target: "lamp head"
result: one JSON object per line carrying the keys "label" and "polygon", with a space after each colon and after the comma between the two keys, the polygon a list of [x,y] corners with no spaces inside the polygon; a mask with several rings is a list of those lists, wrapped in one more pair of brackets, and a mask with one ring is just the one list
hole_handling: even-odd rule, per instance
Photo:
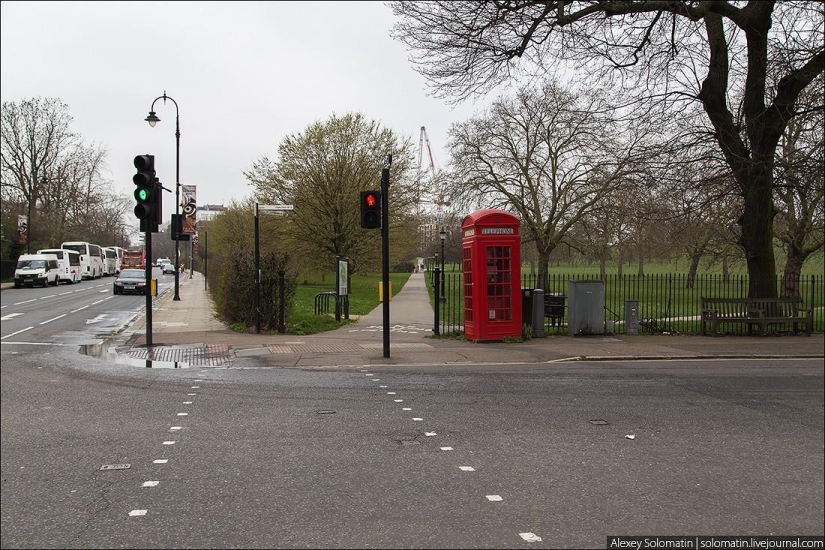
{"label": "lamp head", "polygon": [[155,111],[150,111],[148,116],[144,120],[147,121],[151,127],[155,126],[157,122],[160,122],[160,120],[156,115]]}
{"label": "lamp head", "polygon": [[446,229],[443,227],[442,227],[439,232],[440,240],[441,238],[442,244],[445,240],[447,235]]}

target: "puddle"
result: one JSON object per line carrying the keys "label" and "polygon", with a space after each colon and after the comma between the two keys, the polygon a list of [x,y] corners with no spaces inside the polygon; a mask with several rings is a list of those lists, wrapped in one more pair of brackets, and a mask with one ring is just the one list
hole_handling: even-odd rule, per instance
{"label": "puddle", "polygon": [[[189,362],[175,361],[159,360],[152,357],[154,350],[151,348],[144,348],[145,352],[150,358],[136,358],[123,354],[118,354],[116,349],[110,347],[109,342],[105,340],[97,343],[79,346],[79,353],[99,359],[103,359],[110,363],[121,364],[144,368],[178,369],[187,368],[192,366]],[[157,348],[158,355],[166,348]]]}

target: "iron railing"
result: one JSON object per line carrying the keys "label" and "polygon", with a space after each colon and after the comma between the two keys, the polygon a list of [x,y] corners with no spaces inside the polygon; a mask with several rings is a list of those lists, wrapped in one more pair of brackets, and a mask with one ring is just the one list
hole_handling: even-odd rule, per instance
{"label": "iron railing", "polygon": [[[748,295],[749,279],[748,275],[732,275],[726,276],[714,274],[696,275],[690,285],[686,274],[617,275],[611,274],[602,279],[597,275],[549,274],[543,284],[539,284],[535,276],[522,275],[521,288],[543,288],[546,297],[554,294],[557,300],[564,299],[564,313],[562,318],[545,317],[545,334],[566,334],[568,330],[567,321],[569,309],[568,296],[568,282],[572,280],[603,280],[605,287],[605,320],[615,320],[613,332],[625,333],[624,316],[625,300],[638,300],[639,334],[669,333],[700,334],[701,298],[713,297],[744,298]],[[446,302],[441,303],[439,323],[442,335],[463,331],[463,296],[462,273],[447,271],[444,275]],[[800,307],[812,309],[814,332],[825,331],[825,277],[818,275],[802,275],[796,286],[798,290],[797,301]],[[788,285],[782,276],[776,276],[775,281],[778,296],[783,296],[792,285]],[[747,325],[730,324],[722,328],[732,334],[747,334]],[[771,324],[770,331],[774,333],[792,332],[793,324]],[[428,285],[432,293],[432,282],[428,277]]]}

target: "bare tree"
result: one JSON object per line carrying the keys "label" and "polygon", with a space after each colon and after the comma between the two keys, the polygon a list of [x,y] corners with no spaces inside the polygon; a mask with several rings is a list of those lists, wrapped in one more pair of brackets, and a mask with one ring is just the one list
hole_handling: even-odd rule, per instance
{"label": "bare tree", "polygon": [[[701,102],[718,146],[743,196],[741,243],[745,251],[750,277],[749,295],[756,297],[776,296],[772,222],[774,217],[773,175],[776,146],[788,123],[797,113],[797,98],[825,68],[822,37],[823,3],[808,1],[778,3],[770,0],[697,2],[689,1],[586,1],[510,2],[491,0],[478,2],[392,2],[393,12],[401,18],[394,28],[394,35],[414,50],[412,61],[433,86],[436,94],[460,100],[487,91],[527,69],[541,69],[575,63],[593,77],[610,78],[633,98],[660,99],[662,108],[682,108],[685,101]],[[779,74],[775,88],[767,86],[768,70]]]}
{"label": "bare tree", "polygon": [[823,248],[825,216],[823,201],[823,174],[825,170],[825,148],[823,130],[825,123],[823,111],[813,108],[822,102],[822,86],[807,91],[803,100],[811,109],[790,121],[780,142],[777,153],[776,174],[776,207],[778,214],[774,228],[776,236],[786,252],[786,262],[784,267],[782,292],[784,297],[799,299],[799,281],[803,265],[807,258]]}
{"label": "bare tree", "polygon": [[482,115],[454,125],[450,130],[449,148],[454,169],[450,192],[453,202],[470,203],[513,211],[521,218],[523,239],[533,242],[537,252],[539,281],[545,281],[550,253],[562,241],[573,226],[588,212],[601,207],[608,196],[632,185],[640,156],[644,155],[642,133],[627,129],[619,135],[614,111],[607,106],[604,95],[596,90],[569,90],[548,79],[540,89],[524,87],[513,97],[501,97]]}

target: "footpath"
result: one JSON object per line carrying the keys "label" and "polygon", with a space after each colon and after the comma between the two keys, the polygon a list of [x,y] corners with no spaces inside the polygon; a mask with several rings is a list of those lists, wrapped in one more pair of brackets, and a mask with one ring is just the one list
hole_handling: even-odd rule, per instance
{"label": "footpath", "polygon": [[518,343],[476,343],[458,339],[433,337],[433,314],[425,284],[424,273],[413,273],[403,289],[390,301],[390,358],[383,357],[383,309],[381,305],[355,322],[333,331],[307,336],[243,333],[232,331],[213,316],[214,309],[200,273],[194,273],[193,278],[181,277],[179,290],[180,300],[174,302],[171,290],[156,299],[153,314],[152,350],[145,346],[145,315],[123,333],[118,353],[134,358],[217,366],[221,365],[289,367],[352,365],[443,365],[540,363],[585,360],[720,358],[825,358],[825,339],[822,334],[769,336],[620,335],[586,336],[551,335]]}

